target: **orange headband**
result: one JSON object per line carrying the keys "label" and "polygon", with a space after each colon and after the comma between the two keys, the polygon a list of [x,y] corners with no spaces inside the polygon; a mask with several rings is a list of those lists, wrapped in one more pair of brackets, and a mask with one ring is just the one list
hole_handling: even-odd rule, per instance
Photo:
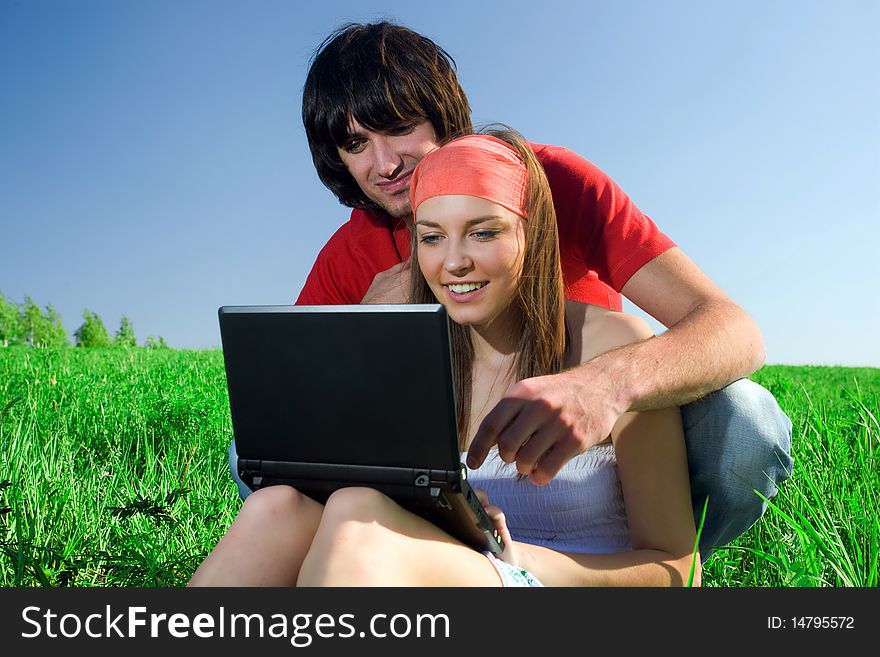
{"label": "orange headband", "polygon": [[462,195],[478,197],[496,203],[526,219],[528,171],[514,147],[500,139],[486,135],[473,134],[455,139],[424,156],[414,170],[410,186],[411,206],[414,214],[421,203],[432,197],[450,195]]}

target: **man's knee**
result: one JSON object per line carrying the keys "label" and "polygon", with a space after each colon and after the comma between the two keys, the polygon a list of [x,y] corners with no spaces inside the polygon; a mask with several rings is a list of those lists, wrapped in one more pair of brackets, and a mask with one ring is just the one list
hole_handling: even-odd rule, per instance
{"label": "man's knee", "polygon": [[708,511],[701,541],[701,552],[707,558],[712,547],[727,544],[751,527],[765,511],[767,505],[756,492],[768,499],[775,495],[779,485],[791,475],[791,423],[769,391],[749,380],[741,380],[694,403],[682,408],[696,522],[700,521],[704,502],[708,498]]}
{"label": "man's knee", "polygon": [[689,459],[692,468],[704,469],[713,476],[734,477],[747,482],[749,492],[753,488],[771,495],[775,493],[776,486],[790,476],[792,467],[791,450],[791,421],[781,410],[772,394],[761,386],[749,380],[741,380],[682,409],[683,419],[685,425]]}
{"label": "man's knee", "polygon": [[775,494],[777,486],[791,475],[793,462],[791,457],[792,423],[786,414],[782,412],[772,394],[760,385],[745,379],[732,387],[731,405],[737,425],[732,429],[744,437],[752,436],[752,449],[744,449],[742,454],[738,455],[736,463],[742,473],[752,473],[752,487],[769,497]]}

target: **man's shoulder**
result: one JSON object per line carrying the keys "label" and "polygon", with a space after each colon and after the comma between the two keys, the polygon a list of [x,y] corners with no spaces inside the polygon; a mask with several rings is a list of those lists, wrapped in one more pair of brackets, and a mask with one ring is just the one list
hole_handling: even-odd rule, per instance
{"label": "man's shoulder", "polygon": [[610,179],[602,170],[591,161],[582,155],[566,147],[557,145],[530,142],[531,147],[537,158],[541,163],[552,186],[560,184],[577,182],[586,186],[597,186],[605,183]]}
{"label": "man's shoulder", "polygon": [[596,167],[589,159],[569,148],[560,145],[529,142],[530,146],[538,159],[545,167],[549,164],[558,166],[577,167],[583,166],[590,167]]}
{"label": "man's shoulder", "polygon": [[388,231],[390,227],[390,220],[385,216],[375,211],[357,208],[351,210],[349,218],[339,229],[347,232],[357,234],[376,231]]}
{"label": "man's shoulder", "polygon": [[394,234],[388,225],[364,210],[354,209],[346,222],[339,227],[321,249],[297,301],[298,304],[326,304],[359,303],[376,273],[383,271],[400,261],[395,248]]}
{"label": "man's shoulder", "polygon": [[529,146],[539,159],[550,159],[548,160],[565,159],[571,157],[581,157],[572,150],[566,147],[558,145],[533,142],[529,142]]}
{"label": "man's shoulder", "polygon": [[366,210],[356,208],[351,210],[349,219],[338,228],[327,242],[327,246],[332,249],[341,247],[346,244],[360,244],[380,236],[387,238],[390,228],[388,221],[374,213]]}

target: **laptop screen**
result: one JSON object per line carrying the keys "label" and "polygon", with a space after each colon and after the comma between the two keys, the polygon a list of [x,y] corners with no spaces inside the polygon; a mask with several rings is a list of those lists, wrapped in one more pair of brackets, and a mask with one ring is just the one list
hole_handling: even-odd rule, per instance
{"label": "laptop screen", "polygon": [[282,461],[445,469],[458,470],[459,460],[447,317],[443,305],[277,306],[224,306],[218,310],[234,436],[240,458]]}

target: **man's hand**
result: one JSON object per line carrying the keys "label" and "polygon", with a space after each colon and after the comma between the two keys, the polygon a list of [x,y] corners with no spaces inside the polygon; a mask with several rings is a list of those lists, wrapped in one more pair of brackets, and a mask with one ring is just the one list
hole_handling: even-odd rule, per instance
{"label": "man's hand", "polygon": [[549,482],[570,459],[607,438],[619,417],[628,410],[618,399],[620,391],[615,389],[607,375],[589,373],[592,366],[588,363],[559,374],[525,379],[517,383],[483,420],[468,450],[467,465],[472,468],[480,467],[493,444],[497,444],[500,458],[508,464],[516,461],[518,473],[529,477],[533,484],[543,485]]}
{"label": "man's hand", "polygon": [[397,264],[386,270],[376,274],[361,303],[366,304],[399,304],[406,303],[409,297],[411,269],[409,260]]}

